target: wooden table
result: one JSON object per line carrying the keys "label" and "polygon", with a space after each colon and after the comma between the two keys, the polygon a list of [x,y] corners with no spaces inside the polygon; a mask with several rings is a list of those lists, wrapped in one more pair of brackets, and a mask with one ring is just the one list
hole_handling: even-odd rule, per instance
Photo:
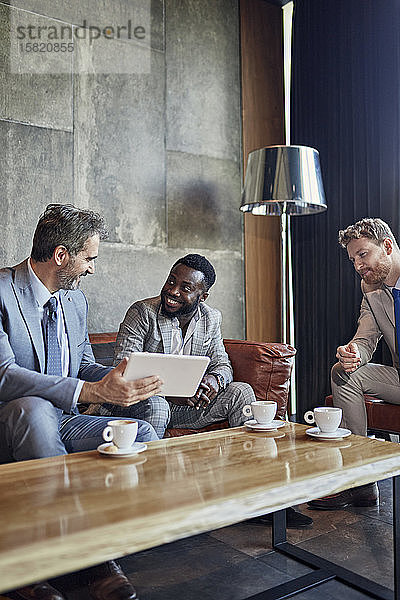
{"label": "wooden table", "polygon": [[[211,530],[347,488],[400,474],[400,445],[354,436],[337,441],[321,442],[305,436],[306,426],[288,423],[276,432],[256,433],[240,428],[168,439],[150,443],[147,450],[135,458],[122,459],[102,456],[96,451],[10,464],[0,466],[0,593],[9,590],[188,536]],[[284,510],[275,514],[274,541],[277,548],[286,551]]]}

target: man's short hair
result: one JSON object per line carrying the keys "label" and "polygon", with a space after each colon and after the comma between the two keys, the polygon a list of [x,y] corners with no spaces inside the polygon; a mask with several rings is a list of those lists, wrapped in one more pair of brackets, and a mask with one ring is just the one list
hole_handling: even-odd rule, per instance
{"label": "man's short hair", "polygon": [[97,213],[87,209],[81,209],[77,208],[71,204],[49,204],[39,219],[34,235],[31,256],[34,261],[43,262],[51,258],[56,247],[61,245],[65,247],[71,256],[75,256],[84,248],[85,244],[89,238],[97,234],[101,240],[108,238],[108,233],[102,217]]}
{"label": "man's short hair", "polygon": [[365,218],[349,226],[345,229],[339,231],[338,240],[340,245],[344,248],[346,248],[350,241],[354,239],[358,239],[364,237],[370,239],[379,245],[383,242],[385,238],[390,238],[396,247],[398,247],[395,237],[388,224],[378,218]]}
{"label": "man's short hair", "polygon": [[194,269],[203,273],[204,279],[204,284],[207,292],[214,283],[216,279],[216,275],[215,270],[211,263],[203,256],[198,254],[189,254],[177,260],[172,267],[172,269],[179,264],[183,264],[190,268]]}

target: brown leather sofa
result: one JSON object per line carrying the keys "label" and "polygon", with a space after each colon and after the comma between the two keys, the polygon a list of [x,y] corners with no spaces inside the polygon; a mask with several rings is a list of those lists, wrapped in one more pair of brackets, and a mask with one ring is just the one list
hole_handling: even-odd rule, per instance
{"label": "brown leather sofa", "polygon": [[[289,390],[290,376],[296,352],[294,348],[286,344],[274,343],[266,343],[229,339],[225,339],[224,343],[233,367],[234,380],[249,383],[253,388],[257,400],[272,400],[277,402],[278,406],[277,414],[281,419],[286,414]],[[113,356],[116,333],[107,333],[103,334],[90,334],[90,339],[96,360],[102,364],[111,365]],[[200,430],[170,428],[166,431],[166,437],[183,435],[203,431],[228,427],[228,423],[225,421]]]}
{"label": "brown leather sofa", "polygon": [[[364,398],[367,415],[367,422],[368,430],[372,432],[381,432],[389,434],[400,434],[400,405],[391,404],[365,394]],[[333,406],[333,401],[332,394],[326,397],[325,405]]]}

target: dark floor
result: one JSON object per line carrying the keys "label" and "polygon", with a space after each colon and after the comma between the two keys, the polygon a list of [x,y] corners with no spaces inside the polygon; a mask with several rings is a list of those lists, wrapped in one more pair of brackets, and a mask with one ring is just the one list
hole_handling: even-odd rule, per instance
{"label": "dark floor", "polygon": [[[120,563],[134,584],[141,600],[240,600],[309,572],[308,568],[271,550],[271,527],[244,522],[205,534],[183,540],[121,559]],[[300,509],[314,518],[314,527],[308,531],[289,530],[288,540],[302,547],[388,587],[392,587],[393,554],[392,549],[392,501],[391,480],[380,482],[381,502],[379,507],[362,509],[347,509],[333,512],[311,511],[303,504]],[[299,600],[360,600],[370,597],[335,581],[331,581],[295,596]],[[66,576],[52,581],[71,600],[89,600],[89,596],[79,577]]]}

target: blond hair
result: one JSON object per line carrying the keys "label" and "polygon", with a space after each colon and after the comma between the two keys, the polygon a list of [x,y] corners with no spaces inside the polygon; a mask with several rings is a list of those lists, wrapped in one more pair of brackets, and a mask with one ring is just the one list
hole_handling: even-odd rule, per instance
{"label": "blond hair", "polygon": [[350,241],[354,239],[358,239],[364,237],[372,240],[378,245],[382,244],[385,238],[390,238],[398,250],[398,246],[393,233],[387,223],[378,218],[365,218],[349,226],[345,229],[339,231],[338,238],[339,244],[344,248],[346,248]]}

